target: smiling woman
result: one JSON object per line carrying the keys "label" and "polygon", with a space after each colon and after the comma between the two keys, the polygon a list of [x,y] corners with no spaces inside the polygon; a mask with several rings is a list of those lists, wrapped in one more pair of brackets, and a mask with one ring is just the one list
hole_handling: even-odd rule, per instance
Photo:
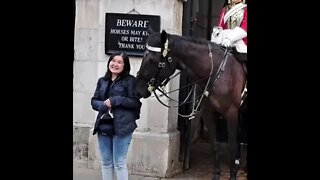
{"label": "smiling woman", "polygon": [[126,180],[128,179],[127,161],[127,156],[128,148],[132,138],[132,133],[137,127],[136,120],[139,119],[141,104],[140,100],[133,96],[133,90],[136,81],[134,76],[130,75],[130,65],[129,58],[125,53],[119,52],[110,56],[107,65],[107,70],[105,76],[98,79],[97,86],[91,101],[92,108],[98,112],[93,132],[93,134],[98,134],[98,142],[101,156],[102,166],[102,174],[103,180],[107,180],[114,179],[113,175],[115,170],[117,179]]}

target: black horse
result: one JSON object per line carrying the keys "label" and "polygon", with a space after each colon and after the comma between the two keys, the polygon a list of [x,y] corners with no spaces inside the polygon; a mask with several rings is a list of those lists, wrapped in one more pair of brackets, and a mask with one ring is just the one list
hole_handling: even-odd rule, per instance
{"label": "black horse", "polygon": [[230,179],[235,180],[239,166],[239,155],[240,144],[237,140],[239,121],[238,111],[240,107],[242,99],[242,93],[245,87],[246,77],[244,70],[241,63],[237,61],[234,55],[212,42],[198,39],[170,34],[163,30],[161,33],[149,31],[149,36],[146,42],[146,50],[143,57],[140,69],[137,74],[137,82],[135,90],[136,96],[146,98],[150,96],[153,91],[170,77],[174,73],[176,69],[182,70],[186,70],[201,89],[201,95],[197,101],[201,106],[202,117],[210,133],[213,147],[213,159],[214,165],[213,180],[219,180],[221,171],[219,157],[218,143],[216,137],[216,124],[217,116],[222,116],[227,122],[228,138],[228,142],[230,150]]}

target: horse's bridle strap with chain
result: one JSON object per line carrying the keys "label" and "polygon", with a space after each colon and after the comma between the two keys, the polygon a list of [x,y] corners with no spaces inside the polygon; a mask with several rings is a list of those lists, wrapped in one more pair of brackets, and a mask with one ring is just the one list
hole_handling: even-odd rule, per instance
{"label": "horse's bridle strap with chain", "polygon": [[[209,54],[211,65],[211,70],[208,81],[207,82],[204,90],[196,106],[196,103],[193,104],[193,109],[190,115],[183,116],[186,117],[190,117],[189,119],[195,118],[194,117],[194,116],[201,103],[204,96],[208,97],[209,95],[209,91],[212,87],[215,81],[220,78],[221,73],[224,72],[225,67],[227,59],[228,53],[227,54],[228,48],[226,48],[223,58],[217,71],[214,75],[213,72],[213,64],[211,48],[210,44],[208,44],[209,50]],[[151,45],[146,44],[146,49],[147,49],[154,52],[162,52],[162,58],[160,59],[165,59],[167,56],[169,51],[168,44],[168,38],[164,44],[164,48],[149,46]],[[157,78],[159,74],[161,69],[165,67],[165,61],[161,62],[161,60],[158,65],[158,72],[156,73],[156,77],[152,77],[148,83],[149,85],[148,89],[150,93],[156,89],[155,87],[157,82],[156,78]],[[173,58],[169,57],[167,59],[169,63],[171,63]],[[164,80],[166,82],[165,85],[168,81],[168,78]],[[158,100],[159,100],[157,96],[156,96]],[[160,102],[164,105],[161,101]]]}
{"label": "horse's bridle strap with chain", "polygon": [[[146,44],[146,49],[153,52],[162,52],[162,58],[160,59],[165,59],[167,57],[167,60],[170,64],[172,62],[172,58],[169,56],[168,58],[167,56],[168,54],[169,50],[168,45],[169,47],[169,42],[167,38],[166,41],[164,45],[164,48],[149,46],[151,45]],[[152,77],[148,83],[149,86],[148,89],[150,92],[150,93],[155,90],[155,86],[157,85],[157,78],[159,74],[161,69],[164,68],[165,68],[166,63],[165,60],[158,62],[158,70],[155,77]],[[148,79],[145,76],[139,73],[139,75],[145,79]],[[165,84],[168,82],[168,78],[167,78],[163,81],[167,82]],[[164,84],[163,82],[162,84]],[[170,67],[171,69],[171,66]]]}

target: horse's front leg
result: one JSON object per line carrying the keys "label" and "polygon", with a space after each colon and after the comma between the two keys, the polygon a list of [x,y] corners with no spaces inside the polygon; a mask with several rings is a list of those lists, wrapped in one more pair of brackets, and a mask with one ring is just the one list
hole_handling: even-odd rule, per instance
{"label": "horse's front leg", "polygon": [[209,109],[206,107],[212,107],[205,103],[204,101],[202,108],[202,117],[208,129],[210,136],[211,143],[213,152],[213,176],[212,180],[219,180],[220,178],[221,171],[220,164],[220,150],[219,152],[220,147],[217,140],[216,118],[217,118],[215,114],[212,109],[209,108]]}
{"label": "horse's front leg", "polygon": [[235,107],[231,107],[228,111],[225,118],[226,118],[227,122],[228,130],[228,141],[229,145],[230,161],[230,180],[236,180],[236,176],[239,169],[240,159],[237,158],[237,156],[239,152],[239,148],[240,148],[237,140],[238,130],[238,111]]}

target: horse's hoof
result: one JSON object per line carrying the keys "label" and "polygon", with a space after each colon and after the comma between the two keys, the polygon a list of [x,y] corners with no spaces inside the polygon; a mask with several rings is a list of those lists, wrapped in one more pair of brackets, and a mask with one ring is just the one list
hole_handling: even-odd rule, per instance
{"label": "horse's hoof", "polygon": [[212,180],[219,180],[220,179],[220,175],[215,174],[215,176],[214,174]]}

